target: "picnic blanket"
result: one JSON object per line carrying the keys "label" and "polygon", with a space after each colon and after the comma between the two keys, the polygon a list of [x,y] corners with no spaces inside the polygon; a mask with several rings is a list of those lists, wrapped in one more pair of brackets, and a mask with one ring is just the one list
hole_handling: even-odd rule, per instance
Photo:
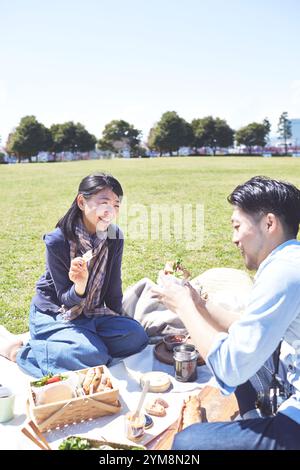
{"label": "picnic blanket", "polygon": [[[56,449],[61,441],[69,435],[79,435],[99,439],[103,438],[116,442],[131,444],[133,443],[126,439],[124,432],[124,416],[127,411],[135,409],[141,393],[141,387],[139,382],[140,374],[152,370],[157,370],[169,373],[172,384],[170,390],[160,395],[170,404],[165,418],[153,417],[154,426],[145,432],[144,439],[138,443],[145,445],[169,426],[177,419],[182,402],[187,395],[201,389],[206,385],[215,383],[207,366],[198,367],[198,376],[197,381],[189,383],[180,383],[175,380],[173,367],[159,362],[152,353],[153,346],[149,346],[141,352],[119,362],[109,368],[111,374],[117,381],[120,393],[121,411],[116,415],[105,416],[95,419],[71,425],[60,429],[47,432],[46,437],[52,448]],[[26,401],[28,397],[29,382],[31,378],[23,373],[16,364],[0,356],[0,382],[11,388],[16,395],[15,406],[15,418],[9,422],[0,424],[0,449],[19,449],[24,450],[38,448],[20,432],[27,419],[27,410]],[[158,394],[148,393],[149,397]]]}
{"label": "picnic blanket", "polygon": [[[182,403],[187,394],[194,393],[207,385],[214,385],[214,380],[207,366],[198,366],[198,377],[195,382],[187,383],[182,383],[175,380],[173,367],[159,362],[153,354],[153,345],[149,345],[146,349],[115,364],[110,367],[110,372],[118,381],[122,409],[118,415],[107,416],[48,432],[47,439],[53,448],[57,448],[59,444],[66,436],[74,434],[126,443],[131,443],[124,435],[124,416],[128,410],[134,410],[142,390],[139,381],[141,374],[152,370],[163,371],[170,375],[172,384],[171,389],[162,395],[169,403],[167,415],[164,419],[154,416],[154,426],[146,432],[141,444],[145,444],[173,423],[177,418]],[[154,284],[151,280],[145,278],[125,290],[123,307],[126,314],[138,320],[144,327],[152,342],[156,342],[163,335],[173,331],[181,331],[184,326],[175,314],[156,301],[150,298],[150,290]],[[26,404],[31,377],[24,374],[17,365],[0,356],[0,383],[11,388],[16,397],[15,404],[15,418],[9,422],[0,424],[0,449],[35,449],[34,444],[25,437],[20,431],[27,419]],[[216,268],[207,271],[191,281],[192,285],[197,289],[201,285],[211,298],[225,307],[241,312],[244,310],[252,285],[252,281],[248,274],[243,271],[227,268]]]}

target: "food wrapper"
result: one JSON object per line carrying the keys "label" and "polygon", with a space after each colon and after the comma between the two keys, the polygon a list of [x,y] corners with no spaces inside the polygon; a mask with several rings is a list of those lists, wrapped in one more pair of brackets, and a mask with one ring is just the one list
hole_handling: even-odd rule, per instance
{"label": "food wrapper", "polygon": [[69,372],[71,373],[65,373],[60,375],[65,378],[59,381],[47,384],[40,386],[35,386],[33,381],[31,388],[34,398],[35,405],[37,406],[55,402],[61,400],[70,399],[76,396],[76,389],[78,385],[79,381],[78,375],[75,373]]}

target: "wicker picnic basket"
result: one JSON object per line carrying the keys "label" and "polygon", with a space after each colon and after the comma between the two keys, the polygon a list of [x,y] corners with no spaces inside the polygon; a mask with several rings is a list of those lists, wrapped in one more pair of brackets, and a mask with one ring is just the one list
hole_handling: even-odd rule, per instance
{"label": "wicker picnic basket", "polygon": [[[30,416],[42,432],[49,430],[107,415],[118,413],[121,408],[119,400],[119,391],[114,382],[114,380],[106,366],[102,365],[100,367],[103,374],[110,378],[112,385],[112,389],[93,393],[89,395],[76,397],[69,400],[61,401],[36,406],[32,390],[30,383],[29,400],[29,412]],[[75,372],[87,373],[88,369],[83,369]]]}

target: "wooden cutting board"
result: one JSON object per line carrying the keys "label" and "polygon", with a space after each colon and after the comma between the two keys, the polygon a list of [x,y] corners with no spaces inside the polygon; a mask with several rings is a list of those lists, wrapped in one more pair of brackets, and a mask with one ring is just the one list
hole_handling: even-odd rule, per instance
{"label": "wooden cutting board", "polygon": [[[202,422],[232,421],[239,413],[237,401],[234,394],[224,397],[218,389],[207,385],[200,393],[201,407]],[[148,448],[152,450],[170,450],[172,446],[174,435],[176,434],[178,425],[176,421],[150,443]]]}

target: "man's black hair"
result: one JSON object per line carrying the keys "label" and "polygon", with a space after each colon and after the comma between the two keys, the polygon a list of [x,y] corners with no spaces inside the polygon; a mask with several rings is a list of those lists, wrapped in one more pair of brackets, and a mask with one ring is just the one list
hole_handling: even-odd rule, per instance
{"label": "man's black hair", "polygon": [[263,214],[272,213],[279,217],[287,232],[296,238],[298,233],[300,220],[300,190],[290,183],[273,179],[263,176],[255,176],[243,184],[236,187],[231,194],[227,197],[229,203],[240,208],[245,212],[253,216]]}

